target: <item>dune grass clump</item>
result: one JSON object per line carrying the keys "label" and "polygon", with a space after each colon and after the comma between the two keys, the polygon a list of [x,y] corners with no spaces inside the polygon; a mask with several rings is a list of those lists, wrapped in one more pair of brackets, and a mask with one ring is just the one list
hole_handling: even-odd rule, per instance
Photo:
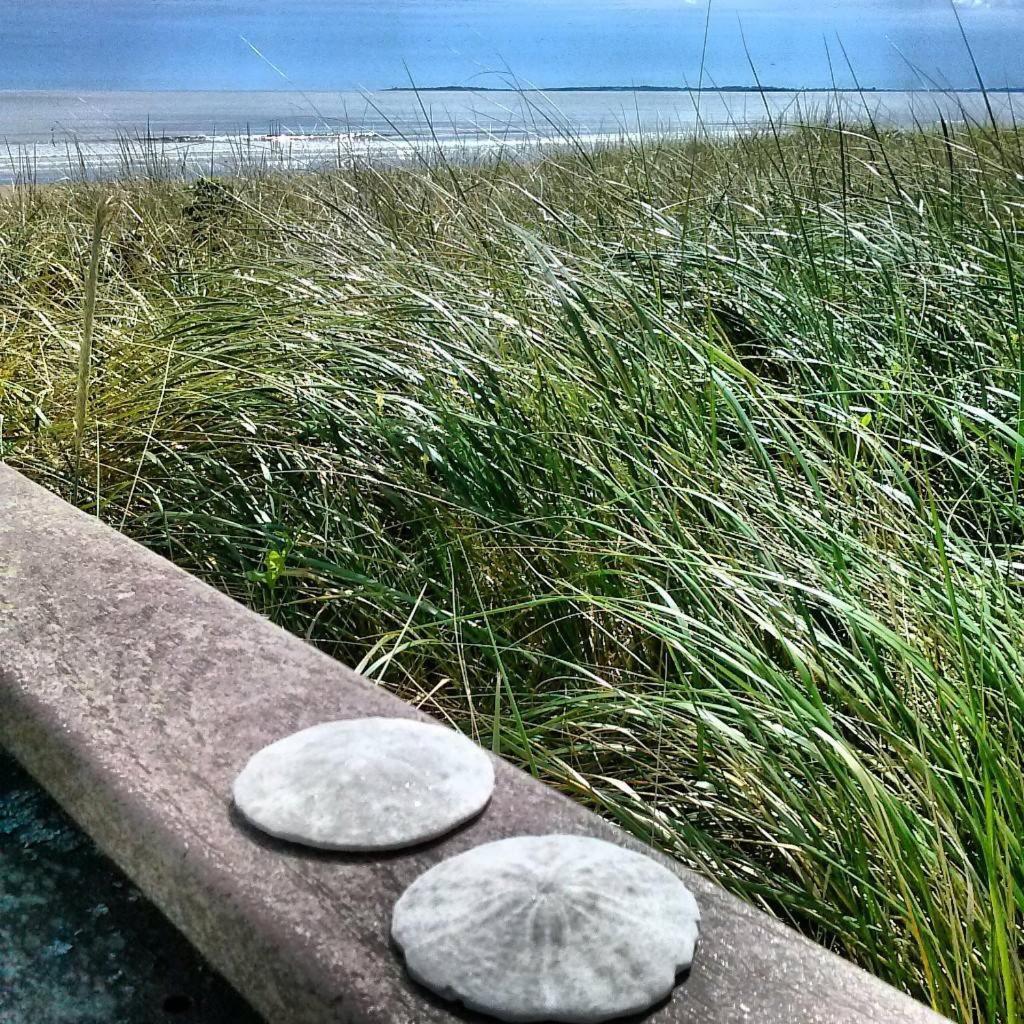
{"label": "dune grass clump", "polygon": [[[653,140],[613,149],[573,148],[528,162],[454,167],[428,157],[417,170],[358,169],[319,176],[22,188],[0,195],[0,455],[158,551],[855,961],[959,1021],[1015,1023],[1024,997],[1024,506],[1024,133],[965,124],[906,134],[832,125],[723,142]],[[76,470],[75,420],[82,289],[99,201],[111,203],[97,285],[88,415]]]}

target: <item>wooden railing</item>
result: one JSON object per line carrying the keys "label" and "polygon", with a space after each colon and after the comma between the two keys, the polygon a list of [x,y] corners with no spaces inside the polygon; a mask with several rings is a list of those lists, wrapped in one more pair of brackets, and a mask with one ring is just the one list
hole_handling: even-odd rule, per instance
{"label": "wooden railing", "polygon": [[[509,765],[498,763],[496,793],[487,811],[470,826],[427,846],[387,856],[341,855],[305,850],[256,835],[230,809],[231,782],[251,753],[275,738],[320,721],[368,715],[418,717],[419,713],[338,663],[0,464],[0,740],[271,1024],[430,1024],[479,1018],[438,1001],[408,979],[388,937],[392,907],[403,889],[437,861],[486,841],[518,834],[571,833],[597,836],[659,856],[593,814]],[[702,912],[702,934],[693,969],[668,1001],[645,1018],[654,1024],[839,1024],[937,1022],[941,1017],[679,865],[659,857],[682,877],[697,896]]]}

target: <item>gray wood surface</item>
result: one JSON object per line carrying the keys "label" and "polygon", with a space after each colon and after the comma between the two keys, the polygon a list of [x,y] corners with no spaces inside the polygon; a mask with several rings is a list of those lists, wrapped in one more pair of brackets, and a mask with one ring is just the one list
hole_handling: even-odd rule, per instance
{"label": "gray wood surface", "polygon": [[[426,1024],[479,1018],[437,1001],[408,980],[388,937],[391,908],[407,884],[439,860],[485,841],[518,834],[571,833],[592,835],[644,849],[616,828],[507,764],[498,764],[496,795],[484,816],[452,836],[420,849],[381,857],[317,853],[263,838],[240,823],[230,807],[230,783],[252,752],[284,734],[322,721],[370,714],[418,717],[418,711],[0,464],[0,740],[271,1024]],[[644,1018],[654,1024],[932,1023],[944,1019],[721,890],[717,885],[662,858],[685,879],[700,901],[704,924],[694,967],[667,1002]]]}

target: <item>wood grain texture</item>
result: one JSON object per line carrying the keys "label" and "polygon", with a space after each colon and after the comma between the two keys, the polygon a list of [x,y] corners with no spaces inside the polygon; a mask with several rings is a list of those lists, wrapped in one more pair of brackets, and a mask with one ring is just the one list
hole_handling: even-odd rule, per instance
{"label": "wood grain texture", "polygon": [[[436,1000],[408,979],[388,936],[392,906],[408,884],[438,861],[486,841],[519,834],[569,833],[591,835],[645,850],[620,830],[512,767],[498,762],[496,794],[483,816],[440,842],[386,856],[323,854],[274,841],[249,830],[230,809],[231,782],[252,752],[280,736],[326,720],[371,715],[420,717],[418,712],[312,648],[0,464],[0,740],[168,917],[272,1024],[422,1024],[481,1019]],[[684,879],[701,904],[703,927],[694,967],[668,1001],[642,1019],[653,1024],[864,1024],[933,1024],[944,1019],[686,869],[658,856]]]}

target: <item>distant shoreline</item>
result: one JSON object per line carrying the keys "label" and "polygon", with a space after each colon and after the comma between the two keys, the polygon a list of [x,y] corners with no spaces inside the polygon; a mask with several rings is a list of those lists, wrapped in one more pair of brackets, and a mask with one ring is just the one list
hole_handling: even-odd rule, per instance
{"label": "distant shoreline", "polygon": [[759,87],[733,84],[719,87],[705,87],[640,85],[531,87],[527,88],[449,85],[439,86],[396,86],[374,89],[285,89],[279,88],[241,89],[82,89],[0,88],[0,96],[27,96],[50,97],[161,95],[241,95],[324,96],[350,94],[372,95],[376,94],[440,92],[449,93],[577,93],[581,92],[604,93],[784,93],[799,94],[822,93],[853,93],[878,94],[891,93],[933,95],[979,94],[985,91],[993,95],[1024,94],[1024,85],[981,88],[901,88],[891,87],[837,88],[826,86],[793,88],[775,85]]}
{"label": "distant shoreline", "polygon": [[627,86],[622,85],[606,86],[590,86],[534,87],[524,88],[446,85],[442,86],[414,86],[392,87],[378,91],[391,93],[442,92],[554,93],[581,92],[662,93],[692,93],[696,92],[719,93],[849,93],[853,92],[874,93],[932,93],[947,94],[988,92],[993,94],[1024,93],[1024,86],[950,89],[936,88],[924,88],[902,89],[886,87],[845,88],[827,87],[746,86],[740,85],[730,85],[718,87],[657,86],[651,85]]}

